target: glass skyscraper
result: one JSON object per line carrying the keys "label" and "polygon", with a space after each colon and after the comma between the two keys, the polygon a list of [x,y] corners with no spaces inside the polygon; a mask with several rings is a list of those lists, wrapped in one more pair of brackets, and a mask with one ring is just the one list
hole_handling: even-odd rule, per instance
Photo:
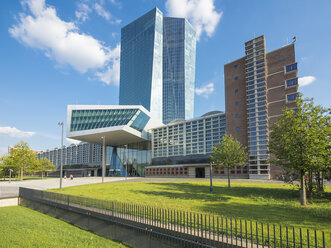
{"label": "glass skyscraper", "polygon": [[121,33],[121,50],[120,73],[120,86],[119,105],[142,105],[154,115],[157,119],[162,120],[162,68],[163,16],[161,11],[155,8],[128,25],[122,28]]}
{"label": "glass skyscraper", "polygon": [[120,81],[120,90],[119,105],[142,105],[157,118],[165,123],[168,123],[176,119],[188,119],[193,118],[194,106],[195,70],[196,40],[196,35],[195,31],[185,18],[176,18],[164,17],[161,11],[155,8],[133,22],[122,28],[121,39],[121,58]]}
{"label": "glass skyscraper", "polygon": [[167,123],[177,119],[192,119],[194,112],[194,100],[195,78],[195,66],[196,44],[196,35],[195,31],[189,22],[183,18],[176,18],[164,17],[163,22],[163,122]]}

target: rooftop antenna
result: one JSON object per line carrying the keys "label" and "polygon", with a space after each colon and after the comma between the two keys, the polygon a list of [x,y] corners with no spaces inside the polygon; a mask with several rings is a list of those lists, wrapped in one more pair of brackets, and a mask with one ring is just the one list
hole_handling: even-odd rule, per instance
{"label": "rooftop antenna", "polygon": [[286,39],[286,45],[288,45],[289,41],[288,40],[288,36]]}
{"label": "rooftop antenna", "polygon": [[292,40],[292,44],[296,42],[296,36],[293,36]]}

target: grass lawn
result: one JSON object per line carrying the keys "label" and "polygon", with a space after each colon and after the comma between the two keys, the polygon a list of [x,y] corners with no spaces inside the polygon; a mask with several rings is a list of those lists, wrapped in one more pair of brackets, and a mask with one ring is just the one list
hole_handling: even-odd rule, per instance
{"label": "grass lawn", "polygon": [[[175,209],[223,216],[256,221],[264,223],[275,224],[286,226],[307,228],[325,231],[330,235],[331,229],[331,186],[326,187],[326,193],[323,199],[308,201],[309,205],[305,207],[300,206],[299,201],[299,193],[297,189],[293,190],[293,186],[281,184],[241,183],[232,183],[232,189],[227,189],[227,183],[219,182],[214,182],[214,192],[209,194],[209,182],[196,181],[176,182],[172,181],[170,182],[128,182],[97,184],[68,187],[62,189],[61,193],[83,196],[93,198],[110,200],[127,203],[131,203],[163,208]],[[51,190],[49,191],[60,192],[59,190]]]}
{"label": "grass lawn", "polygon": [[20,206],[13,207],[4,207],[0,208],[0,221],[1,225],[0,232],[0,247],[79,247],[127,247],[125,246],[76,227],[65,222],[39,212]]}

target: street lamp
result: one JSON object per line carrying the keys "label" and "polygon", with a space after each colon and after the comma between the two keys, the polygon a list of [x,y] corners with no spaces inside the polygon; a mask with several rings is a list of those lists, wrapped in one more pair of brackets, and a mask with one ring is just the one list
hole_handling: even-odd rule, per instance
{"label": "street lamp", "polygon": [[63,166],[63,129],[64,125],[63,122],[59,122],[58,125],[62,127],[61,143],[61,155],[60,170],[60,191],[62,188],[62,182]]}
{"label": "street lamp", "polygon": [[127,145],[123,145],[125,146],[125,180],[127,180],[127,173],[128,161],[128,157],[127,150],[128,152],[127,148]]}
{"label": "street lamp", "polygon": [[212,170],[213,162],[210,162],[210,192],[214,191],[213,190],[212,181]]}
{"label": "street lamp", "polygon": [[9,184],[11,181],[11,175],[13,171],[12,169],[9,169]]}
{"label": "street lamp", "polygon": [[106,164],[105,166],[106,162],[106,149],[105,140],[105,136],[102,136],[101,138],[103,141],[103,148],[102,153],[103,151],[102,158],[102,183],[104,183],[105,170]]}

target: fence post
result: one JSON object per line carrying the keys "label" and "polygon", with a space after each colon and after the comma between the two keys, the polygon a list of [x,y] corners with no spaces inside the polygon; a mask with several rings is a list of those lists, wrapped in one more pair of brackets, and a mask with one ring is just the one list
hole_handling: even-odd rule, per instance
{"label": "fence post", "polygon": [[219,225],[219,218],[217,215],[217,234],[218,238],[217,239],[218,243],[217,244],[217,248],[219,245],[220,238]]}
{"label": "fence post", "polygon": [[257,248],[259,247],[259,241],[258,228],[258,224],[256,221],[256,230],[257,244]]}
{"label": "fence post", "polygon": [[229,240],[228,237],[229,237],[228,232],[228,217],[225,217],[225,233],[226,243],[226,247],[228,247]]}
{"label": "fence post", "polygon": [[322,233],[323,247],[324,248],[325,248],[325,239],[324,230]]}
{"label": "fence post", "polygon": [[248,248],[248,240],[247,227],[247,220],[245,220],[245,234],[246,248]]}
{"label": "fence post", "polygon": [[309,229],[307,229],[307,247],[309,248],[310,246],[310,240],[309,233]]}
{"label": "fence post", "polygon": [[288,227],[286,225],[286,242],[288,248]]}
{"label": "fence post", "polygon": [[242,221],[240,218],[240,236],[241,248],[243,245],[243,239],[242,226]]}

